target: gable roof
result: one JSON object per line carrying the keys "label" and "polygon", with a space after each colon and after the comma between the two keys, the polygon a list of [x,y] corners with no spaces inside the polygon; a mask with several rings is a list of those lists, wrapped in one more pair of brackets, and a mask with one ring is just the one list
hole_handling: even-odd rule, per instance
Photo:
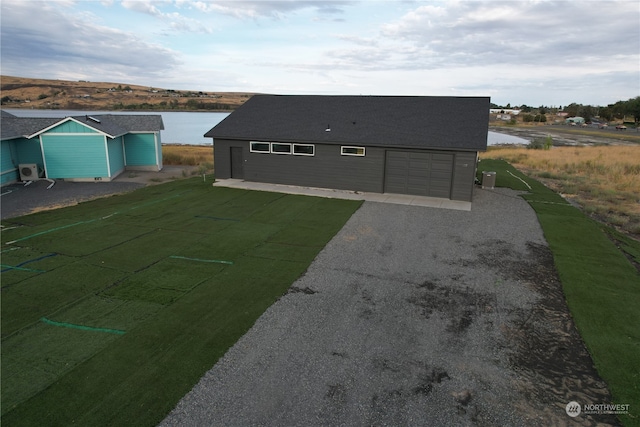
{"label": "gable roof", "polygon": [[131,132],[152,132],[163,130],[164,127],[161,115],[114,115],[110,114],[102,115],[91,115],[77,116],[62,118],[42,118],[18,117],[3,110],[1,118],[2,122],[0,139],[4,140],[23,137],[28,138],[32,138],[57,126],[71,120],[91,128],[112,138],[118,136]]}
{"label": "gable roof", "polygon": [[490,97],[432,97],[410,96],[329,96],[307,95],[255,95],[203,136],[221,139],[339,144],[352,144],[372,146],[390,146],[410,148],[431,148],[465,150],[486,150],[490,101]]}
{"label": "gable roof", "polygon": [[117,115],[107,114],[105,115],[95,115],[73,116],[62,119],[50,126],[39,130],[35,133],[29,136],[29,138],[36,136],[67,121],[73,121],[93,129],[112,138],[132,132],[152,132],[165,129],[160,115]]}
{"label": "gable roof", "polygon": [[50,126],[60,120],[59,118],[41,118],[17,117],[7,112],[3,112],[1,119],[0,134],[0,139],[3,140],[23,137],[27,137],[40,129]]}

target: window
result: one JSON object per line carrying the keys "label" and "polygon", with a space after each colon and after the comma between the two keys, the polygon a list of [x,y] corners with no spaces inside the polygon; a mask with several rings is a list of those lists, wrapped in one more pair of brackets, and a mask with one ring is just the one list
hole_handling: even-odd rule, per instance
{"label": "window", "polygon": [[342,146],[341,149],[341,155],[350,156],[365,156],[365,148],[363,147],[347,146]]}
{"label": "window", "polygon": [[299,155],[314,156],[315,152],[315,147],[314,145],[304,144],[293,144],[293,154],[295,155]]}
{"label": "window", "polygon": [[271,143],[271,152],[277,154],[291,154],[291,148],[292,150],[291,144],[279,143]]}
{"label": "window", "polygon": [[250,145],[250,152],[266,153],[270,153],[270,144],[267,142],[251,142]]}

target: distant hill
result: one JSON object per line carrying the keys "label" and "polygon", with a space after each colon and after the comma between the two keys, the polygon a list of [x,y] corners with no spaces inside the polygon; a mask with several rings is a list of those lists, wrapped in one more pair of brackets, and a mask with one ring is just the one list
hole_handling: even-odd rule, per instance
{"label": "distant hill", "polygon": [[243,104],[254,93],[230,92],[211,92],[180,90],[135,85],[123,83],[53,80],[0,76],[0,91],[2,108],[93,110],[116,110],[167,111],[174,110],[197,111],[230,111]]}

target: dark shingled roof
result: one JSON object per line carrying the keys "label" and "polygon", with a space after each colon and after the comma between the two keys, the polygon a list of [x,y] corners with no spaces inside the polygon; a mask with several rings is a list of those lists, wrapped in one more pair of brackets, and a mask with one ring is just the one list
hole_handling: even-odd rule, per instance
{"label": "dark shingled roof", "polygon": [[255,95],[203,136],[216,139],[343,144],[413,148],[433,148],[453,150],[486,150],[490,102],[490,97],[432,97],[410,96],[327,96],[305,95]]}
{"label": "dark shingled roof", "polygon": [[17,117],[8,113],[3,111],[0,129],[0,139],[4,140],[24,137],[28,136],[52,125],[61,120],[58,118],[41,118]]}
{"label": "dark shingled roof", "polygon": [[[108,114],[106,115],[95,115],[73,116],[74,119],[81,123],[112,136],[118,136],[132,131],[145,132],[163,130],[164,127],[161,115],[116,115]],[[97,123],[94,119],[100,120]]]}
{"label": "dark shingled roof", "polygon": [[[113,137],[125,134],[129,132],[150,132],[163,130],[164,127],[161,115],[118,115],[106,114],[104,115],[93,115],[73,116],[72,118],[79,122]],[[31,136],[60,122],[64,121],[67,118],[40,118],[18,117],[2,110],[1,139],[10,139]],[[93,120],[89,117],[99,120],[97,121]]]}

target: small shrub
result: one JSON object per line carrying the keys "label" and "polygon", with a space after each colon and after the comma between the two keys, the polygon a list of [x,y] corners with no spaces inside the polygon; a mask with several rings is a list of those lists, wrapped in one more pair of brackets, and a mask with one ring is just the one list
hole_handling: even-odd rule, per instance
{"label": "small shrub", "polygon": [[534,138],[527,146],[527,148],[532,149],[539,149],[548,150],[552,147],[553,143],[553,138],[552,140],[551,136],[548,136],[544,138]]}

